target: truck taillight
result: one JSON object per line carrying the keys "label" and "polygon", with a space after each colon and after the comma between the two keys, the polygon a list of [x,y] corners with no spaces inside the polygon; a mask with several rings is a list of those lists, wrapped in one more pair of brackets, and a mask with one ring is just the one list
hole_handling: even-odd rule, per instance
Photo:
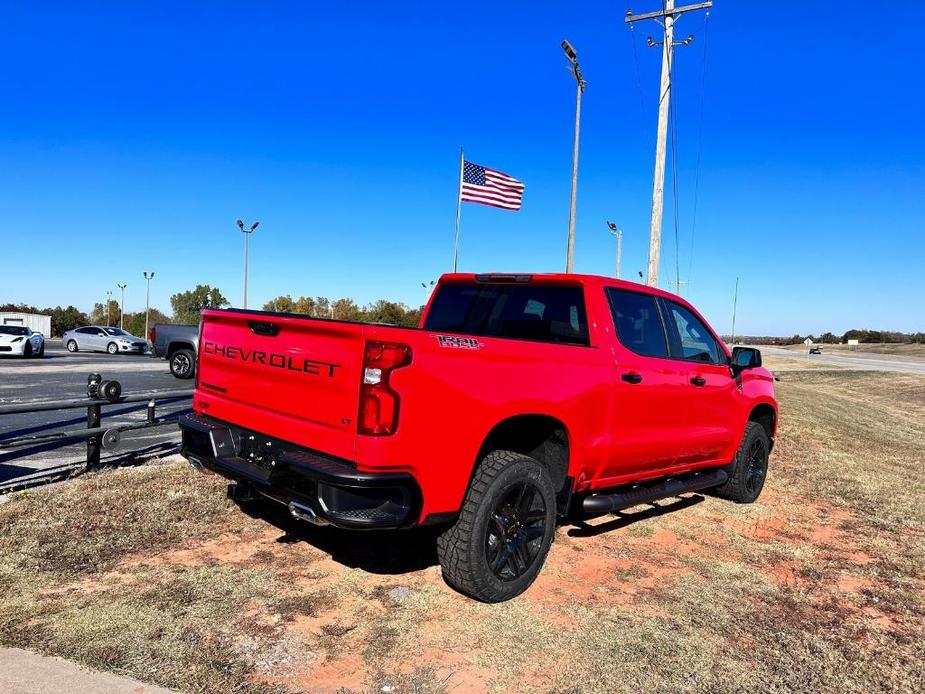
{"label": "truck taillight", "polygon": [[153,346],[154,342],[155,344],[156,334],[156,329],[153,325],[149,331],[149,340]]}
{"label": "truck taillight", "polygon": [[393,434],[397,428],[399,408],[399,396],[390,386],[390,375],[395,369],[411,364],[411,350],[408,345],[382,342],[366,342],[360,396],[360,408],[358,422],[358,433],[369,435],[386,435]]}

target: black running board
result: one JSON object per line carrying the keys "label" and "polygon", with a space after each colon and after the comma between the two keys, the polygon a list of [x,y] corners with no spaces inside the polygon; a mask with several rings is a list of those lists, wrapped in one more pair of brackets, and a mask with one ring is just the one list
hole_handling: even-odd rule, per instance
{"label": "black running board", "polygon": [[635,485],[625,491],[607,494],[597,493],[584,498],[582,504],[583,511],[590,514],[600,514],[609,513],[664,498],[701,490],[724,484],[729,477],[723,468],[710,471],[689,473],[683,476],[670,478],[649,484]]}

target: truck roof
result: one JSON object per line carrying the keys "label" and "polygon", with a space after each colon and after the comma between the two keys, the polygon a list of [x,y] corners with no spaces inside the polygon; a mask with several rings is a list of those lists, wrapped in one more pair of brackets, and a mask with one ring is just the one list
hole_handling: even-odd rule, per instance
{"label": "truck roof", "polygon": [[440,278],[440,282],[539,282],[553,284],[557,283],[617,287],[629,290],[661,296],[675,300],[679,300],[685,304],[689,304],[683,297],[667,291],[640,283],[616,278],[590,274],[566,273],[532,273],[502,272],[490,273],[445,273]]}

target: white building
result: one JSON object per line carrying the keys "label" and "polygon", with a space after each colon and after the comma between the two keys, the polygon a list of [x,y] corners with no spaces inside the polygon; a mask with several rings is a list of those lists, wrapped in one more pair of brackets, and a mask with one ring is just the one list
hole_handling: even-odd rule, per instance
{"label": "white building", "polygon": [[51,338],[51,316],[20,312],[0,312],[0,325],[14,325],[25,326],[36,332],[42,333],[47,338]]}

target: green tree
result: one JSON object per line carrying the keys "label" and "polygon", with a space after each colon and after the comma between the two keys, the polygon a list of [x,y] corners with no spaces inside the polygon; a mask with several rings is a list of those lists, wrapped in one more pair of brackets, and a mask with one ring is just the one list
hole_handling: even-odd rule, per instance
{"label": "green tree", "polygon": [[315,298],[302,296],[294,304],[293,312],[310,316],[316,316],[317,304]]}
{"label": "green tree", "polygon": [[295,312],[295,303],[289,294],[279,296],[265,303],[262,307],[264,311],[279,312]]}
{"label": "green tree", "polygon": [[5,312],[14,312],[37,313],[42,313],[38,308],[23,303],[19,304],[7,303],[5,304],[0,304],[0,311]]}
{"label": "green tree", "polygon": [[[125,313],[124,329],[133,335],[146,339],[149,337],[144,334],[145,330],[145,311],[140,311],[136,313]],[[170,318],[162,312],[155,308],[151,308],[149,312],[149,320],[148,325],[149,329],[156,324],[171,323]]]}
{"label": "green tree", "polygon": [[98,302],[94,304],[94,306],[89,317],[90,323],[97,325],[107,325],[108,318],[108,325],[115,326],[119,325],[121,313],[118,301],[112,299],[108,301],[109,307],[108,314],[106,304]]}
{"label": "green tree", "polygon": [[65,332],[74,328],[90,324],[89,316],[72,305],[68,305],[65,309],[60,306],[45,309],[42,313],[46,314],[51,316],[52,336],[60,336]]}
{"label": "green tree", "polygon": [[410,325],[408,308],[402,304],[385,300],[379,300],[369,305],[365,310],[366,319],[372,322],[379,322],[405,326]]}
{"label": "green tree", "polygon": [[194,289],[172,295],[170,300],[173,311],[173,321],[177,323],[196,324],[200,323],[201,313],[205,308],[221,308],[229,305],[228,300],[223,296],[218,288],[214,288],[208,285],[197,285]]}
{"label": "green tree", "polygon": [[334,301],[331,305],[332,317],[337,320],[360,321],[364,319],[364,312],[352,299],[346,298],[342,298]]}

